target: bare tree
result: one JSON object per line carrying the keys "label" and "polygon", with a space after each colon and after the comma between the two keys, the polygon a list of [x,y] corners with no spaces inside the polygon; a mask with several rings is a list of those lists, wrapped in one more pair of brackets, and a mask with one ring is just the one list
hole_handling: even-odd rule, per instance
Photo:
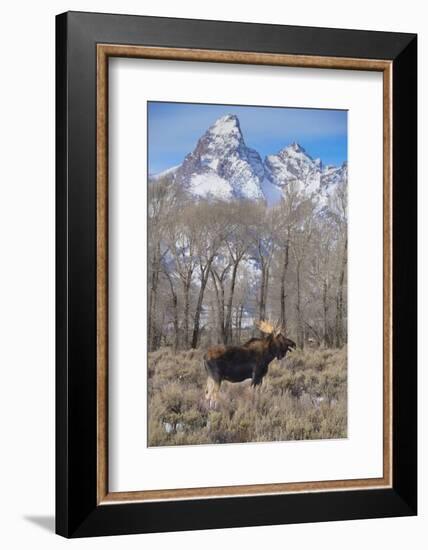
{"label": "bare tree", "polygon": [[173,342],[173,346],[174,352],[178,350],[179,344],[179,323],[178,302],[178,298],[173,279],[173,275],[166,264],[163,262],[162,271],[169,284],[171,295],[173,316],[174,338]]}
{"label": "bare tree", "polygon": [[304,262],[307,256],[313,232],[313,214],[314,206],[310,201],[306,201],[305,207],[301,212],[305,211],[306,215],[294,232],[293,239],[291,243],[291,247],[295,261],[296,281],[296,304],[297,342],[299,347],[304,348],[304,328],[302,306],[302,283]]}
{"label": "bare tree", "polygon": [[229,226],[226,242],[232,265],[230,285],[225,324],[225,344],[232,339],[232,311],[238,268],[242,260],[250,248],[249,230],[256,220],[256,212],[251,203],[246,201],[237,203],[232,203],[232,207],[229,215],[231,220]]}
{"label": "bare tree", "polygon": [[278,217],[280,221],[279,232],[279,249],[282,253],[280,277],[280,325],[285,328],[287,323],[286,308],[286,301],[287,297],[286,290],[286,279],[289,267],[290,259],[290,244],[294,230],[299,218],[299,212],[302,202],[298,194],[297,189],[295,184],[289,184],[285,190],[283,198],[278,208]]}
{"label": "bare tree", "polygon": [[346,187],[339,185],[324,208],[303,195],[298,184],[289,183],[283,191],[283,198],[279,204],[269,207],[262,201],[191,199],[169,179],[149,183],[148,280],[148,350],[154,350],[160,345],[172,345],[174,349],[206,345],[207,341],[229,344],[249,336],[256,316],[261,320],[271,317],[278,319],[296,338],[299,346],[304,347],[306,338],[314,339],[320,345],[341,347],[346,341],[347,234]]}
{"label": "bare tree", "polygon": [[198,209],[193,213],[198,223],[199,230],[197,242],[197,255],[199,259],[199,273],[200,277],[198,294],[195,313],[191,347],[196,348],[199,340],[200,322],[204,295],[212,264],[220,246],[228,231],[227,220],[224,215],[224,205],[220,203],[209,204],[201,203]]}
{"label": "bare tree", "polygon": [[148,272],[149,284],[148,343],[149,350],[155,349],[159,338],[158,331],[156,327],[156,319],[159,276],[161,269],[161,264],[163,257],[166,253],[166,249],[162,251],[162,238],[164,229],[164,225],[169,213],[174,207],[176,197],[170,181],[167,177],[154,184],[149,184],[148,211],[150,232],[149,233],[148,247],[149,251],[149,274]]}
{"label": "bare tree", "polygon": [[259,309],[259,320],[266,320],[266,309],[269,286],[270,270],[273,256],[276,244],[276,234],[278,227],[278,222],[274,211],[268,210],[263,204],[259,203],[256,210],[257,216],[257,220],[252,226],[249,232],[252,239],[252,256],[258,264],[260,269],[260,274],[259,297],[258,303]]}
{"label": "bare tree", "polygon": [[345,274],[347,262],[347,242],[348,244],[347,236],[345,236],[344,240],[339,272],[337,293],[336,298],[336,347],[341,347],[344,342],[344,295],[344,286]]}
{"label": "bare tree", "polygon": [[190,293],[193,276],[198,264],[197,247],[197,242],[198,228],[192,215],[192,209],[189,207],[184,207],[174,214],[168,222],[167,239],[170,252],[174,260],[176,271],[182,286],[183,300],[183,344],[185,348],[189,348],[190,301]]}
{"label": "bare tree", "polygon": [[346,188],[342,187],[338,187],[331,200],[330,206],[335,215],[335,219],[338,231],[338,243],[339,255],[338,278],[336,298],[336,312],[335,335],[335,342],[337,347],[341,347],[345,343],[344,332],[344,296],[345,280],[347,264],[347,250],[348,246],[347,227],[347,197]]}
{"label": "bare tree", "polygon": [[312,332],[316,331],[316,338],[319,344],[329,347],[332,342],[330,334],[331,330],[331,320],[329,315],[332,299],[332,285],[335,275],[335,263],[337,240],[337,232],[334,225],[330,220],[322,219],[316,222],[314,229],[314,237],[312,240],[312,252],[307,275],[310,297],[312,304],[313,319]]}
{"label": "bare tree", "polygon": [[219,255],[218,259],[218,265],[211,265],[211,273],[216,297],[218,314],[218,341],[222,343],[226,343],[225,306],[225,282],[229,271],[231,267],[231,263],[229,259],[225,259],[224,255]]}

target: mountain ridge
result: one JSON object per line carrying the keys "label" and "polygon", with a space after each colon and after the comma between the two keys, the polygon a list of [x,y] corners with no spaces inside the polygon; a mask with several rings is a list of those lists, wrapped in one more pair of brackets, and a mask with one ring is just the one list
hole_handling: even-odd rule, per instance
{"label": "mountain ridge", "polygon": [[347,184],[347,165],[346,160],[341,166],[324,165],[321,159],[313,159],[300,144],[294,142],[282,148],[275,154],[268,155],[263,159],[257,151],[246,145],[238,117],[232,113],[217,119],[198,140],[195,149],[186,155],[182,163],[159,173],[149,176],[149,180],[154,181],[166,176],[170,177],[191,195],[201,198],[214,198],[228,200],[235,198],[255,200],[265,200],[270,204],[277,203],[289,185],[293,183],[299,194],[318,198],[325,203],[329,196],[338,185]]}

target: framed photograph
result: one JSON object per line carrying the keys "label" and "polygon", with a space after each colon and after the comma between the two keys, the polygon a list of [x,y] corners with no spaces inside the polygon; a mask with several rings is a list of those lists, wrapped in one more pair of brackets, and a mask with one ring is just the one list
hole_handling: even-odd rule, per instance
{"label": "framed photograph", "polygon": [[415,515],[417,510],[416,325],[416,91],[417,37],[409,34],[70,12],[57,16],[57,206],[56,533],[74,537]]}

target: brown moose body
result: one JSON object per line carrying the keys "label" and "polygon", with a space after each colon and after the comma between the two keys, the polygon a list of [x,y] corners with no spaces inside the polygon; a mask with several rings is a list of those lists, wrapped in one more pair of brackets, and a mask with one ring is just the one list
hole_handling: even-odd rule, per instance
{"label": "brown moose body", "polygon": [[208,349],[204,357],[204,365],[208,375],[206,395],[210,407],[215,406],[221,384],[224,380],[234,383],[241,382],[247,379],[251,379],[251,387],[258,387],[267,373],[269,365],[275,358],[280,359],[284,358],[289,350],[293,350],[296,346],[295,342],[284,336],[269,323],[262,321],[259,325],[259,329],[268,336],[261,338],[253,338],[241,346],[215,346]]}

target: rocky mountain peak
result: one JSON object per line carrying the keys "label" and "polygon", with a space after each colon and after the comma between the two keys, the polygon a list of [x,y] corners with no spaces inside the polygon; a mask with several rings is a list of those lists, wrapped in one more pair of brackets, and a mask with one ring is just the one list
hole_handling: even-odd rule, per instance
{"label": "rocky mountain peak", "polygon": [[281,149],[277,154],[278,156],[285,157],[306,158],[311,161],[313,161],[313,159],[299,143],[294,142]]}
{"label": "rocky mountain peak", "polygon": [[242,139],[242,134],[238,117],[232,114],[228,114],[216,120],[212,126],[208,129],[208,133],[217,136],[224,136],[237,135]]}
{"label": "rocky mountain peak", "polygon": [[[235,198],[243,199],[265,199],[269,204],[273,204],[279,200],[285,187],[291,184],[296,187],[297,191],[307,196],[323,196],[325,202],[327,194],[334,188],[347,180],[347,166],[346,162],[341,166],[324,166],[321,159],[313,159],[299,143],[294,142],[281,149],[278,153],[267,156],[263,162],[258,152],[246,145],[238,117],[233,114],[228,114],[217,119],[199,139],[194,150],[186,156],[182,164],[162,174],[168,174],[192,196],[228,200]],[[154,181],[160,175],[152,177]]]}
{"label": "rocky mountain peak", "polygon": [[305,149],[298,143],[296,142],[294,142],[287,147],[286,148],[287,151],[292,151],[300,153],[306,153]]}
{"label": "rocky mountain peak", "polygon": [[263,163],[258,153],[246,145],[241,131],[238,116],[230,114],[217,119],[199,140],[193,152],[186,156],[183,163],[176,172],[176,181],[181,184],[193,194],[202,197],[211,196],[215,198],[246,198],[255,199],[264,198],[260,187],[264,176]]}

